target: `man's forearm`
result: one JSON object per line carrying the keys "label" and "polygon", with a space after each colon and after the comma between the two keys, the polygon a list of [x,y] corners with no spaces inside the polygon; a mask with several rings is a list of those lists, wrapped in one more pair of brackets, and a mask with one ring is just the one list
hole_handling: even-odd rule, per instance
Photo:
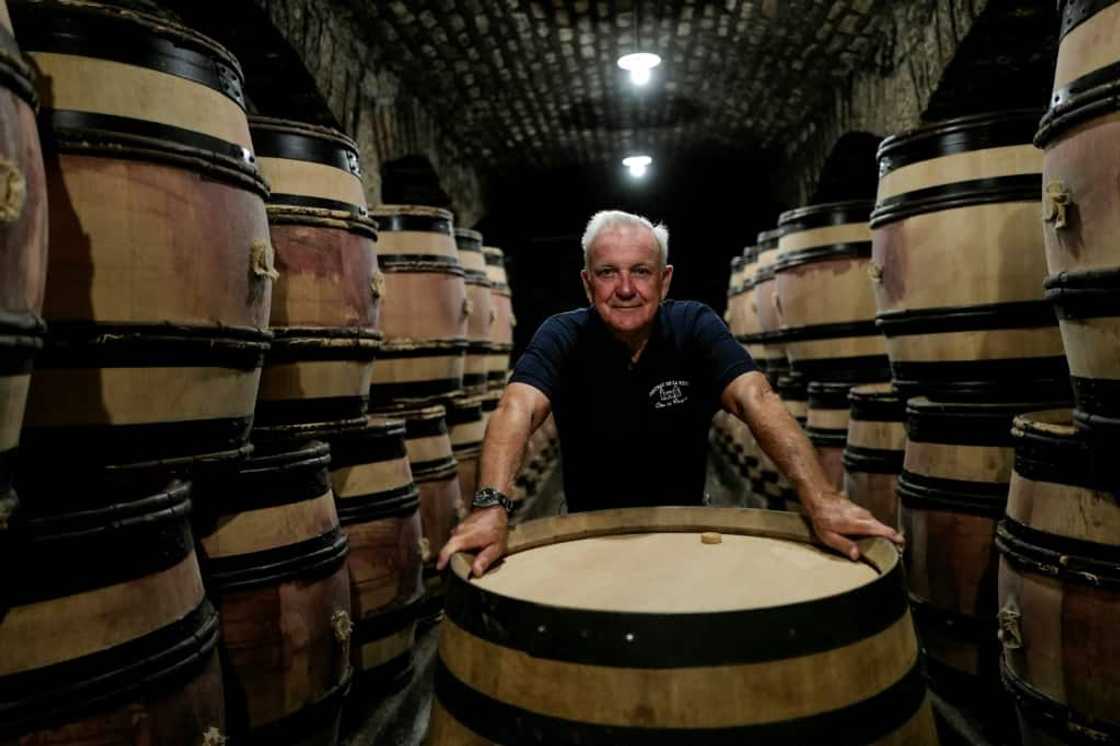
{"label": "man's forearm", "polygon": [[503,403],[491,415],[484,438],[480,462],[479,487],[491,487],[507,495],[511,490],[515,478],[524,458],[529,437],[541,423],[533,421],[532,413],[524,407]]}
{"label": "man's forearm", "polygon": [[759,445],[775,464],[795,486],[803,502],[807,502],[809,508],[823,496],[835,492],[828,481],[819,463],[815,450],[796,421],[789,413],[781,399],[766,383],[752,391],[748,401],[739,401],[733,413],[748,425]]}

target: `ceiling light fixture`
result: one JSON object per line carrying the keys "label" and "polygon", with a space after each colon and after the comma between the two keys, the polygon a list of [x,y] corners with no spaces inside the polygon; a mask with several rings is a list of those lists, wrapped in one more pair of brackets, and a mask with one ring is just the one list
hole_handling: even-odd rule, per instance
{"label": "ceiling light fixture", "polygon": [[622,163],[629,171],[631,177],[636,178],[640,178],[644,176],[652,162],[652,158],[648,155],[634,155],[623,159]]}
{"label": "ceiling light fixture", "polygon": [[619,58],[617,63],[620,68],[629,72],[631,81],[635,86],[643,86],[651,80],[651,70],[661,64],[661,57],[657,54],[645,52],[639,52],[625,55]]}

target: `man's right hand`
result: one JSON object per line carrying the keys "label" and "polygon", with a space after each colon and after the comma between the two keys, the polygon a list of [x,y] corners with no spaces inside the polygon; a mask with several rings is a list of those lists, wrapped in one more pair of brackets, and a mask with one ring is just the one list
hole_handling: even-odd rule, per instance
{"label": "man's right hand", "polygon": [[500,506],[475,509],[465,520],[453,529],[452,537],[441,550],[437,562],[437,569],[442,571],[447,565],[452,555],[461,551],[480,550],[471,567],[472,574],[476,577],[483,575],[489,567],[505,553],[508,530],[508,517],[504,508]]}

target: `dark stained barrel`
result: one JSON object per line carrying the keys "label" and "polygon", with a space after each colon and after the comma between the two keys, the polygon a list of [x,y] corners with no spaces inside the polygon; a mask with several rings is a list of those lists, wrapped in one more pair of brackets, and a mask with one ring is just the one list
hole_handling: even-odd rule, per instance
{"label": "dark stained barrel", "polygon": [[516,324],[516,317],[513,310],[512,295],[505,266],[504,253],[498,247],[484,246],[483,250],[488,278],[491,284],[492,301],[496,317],[491,327],[491,353],[488,368],[488,384],[490,388],[500,388],[504,387],[509,371],[513,340],[513,331]]}
{"label": "dark stained barrel", "polygon": [[961,399],[1019,401],[1061,398],[1068,387],[1068,372],[1054,313],[1043,297],[1042,285],[1046,272],[1039,218],[1042,157],[1030,142],[1040,113],[1032,110],[1013,110],[943,121],[885,139],[879,148],[880,177],[876,207],[871,218],[873,249],[872,269],[880,328],[886,336],[894,382],[904,396],[925,394],[945,400]]}
{"label": "dark stained barrel", "polygon": [[1120,506],[1115,499],[1120,473],[1114,454],[1077,432],[1068,409],[1022,415],[1014,420],[1015,458],[1006,513],[997,530],[996,544],[1000,552],[998,620],[1003,651],[1002,668],[1004,684],[1016,700],[1025,746],[1110,743],[1120,739],[1120,648],[1116,643],[1116,624],[1120,616]]}
{"label": "dark stained barrel", "polygon": [[0,745],[55,744],[66,746],[115,743],[196,746],[227,732],[222,683],[217,652],[220,619],[205,595],[189,521],[189,484],[175,483],[162,490],[114,491],[108,504],[90,498],[91,483],[54,500],[65,507],[50,514],[21,510],[6,531],[0,549],[6,573],[0,611]]}
{"label": "dark stained barrel", "polygon": [[462,267],[453,232],[452,215],[449,211],[431,207],[404,205],[382,205],[370,211],[379,226],[378,263],[385,276],[383,296],[381,300],[381,328],[384,338],[373,373],[370,394],[371,410],[398,402],[420,403],[456,394],[462,389],[470,311]]}
{"label": "dark stained barrel", "polygon": [[271,189],[267,207],[278,275],[274,283],[270,325],[274,338],[265,360],[253,426],[258,428],[299,423],[321,423],[326,429],[336,424],[358,426],[364,420],[375,353],[379,343],[379,308],[382,277],[377,267],[375,223],[368,217],[356,142],[332,129],[281,119],[252,117],[250,127],[258,164]]}
{"label": "dark stained barrel", "polygon": [[352,616],[355,624],[352,642],[352,661],[362,675],[359,686],[381,690],[403,682],[411,672],[418,606],[423,596],[419,493],[412,476],[405,445],[404,421],[370,416],[366,429],[337,435],[331,441],[331,480],[340,522],[349,542],[348,564],[350,579]]}
{"label": "dark stained barrel", "polygon": [[808,384],[808,410],[805,430],[810,442],[814,445],[818,459],[830,484],[838,491],[843,489],[843,453],[847,437],[849,418],[848,394],[854,384],[814,381]]}
{"label": "dark stained barrel", "polygon": [[1120,164],[1100,154],[1114,152],[1120,142],[1120,104],[1116,95],[1120,84],[1120,6],[1115,2],[1070,2],[1060,2],[1061,34],[1050,109],[1043,118],[1034,143],[1043,149],[1043,227],[1048,271],[1046,298],[1054,302],[1072,378],[1076,406],[1074,416],[1079,425],[1096,430],[1103,440],[1113,442],[1120,434],[1120,361],[1114,353],[1120,343],[1120,249],[1114,240],[1120,228],[1120,199],[1114,187],[1120,177]]}
{"label": "dark stained barrel", "polygon": [[[435,698],[429,737],[432,745],[702,744],[937,744],[897,550],[881,539],[863,541],[866,562],[853,563],[812,545],[811,532],[800,516],[734,508],[654,508],[582,513],[527,522],[512,529],[508,554],[499,570],[469,581],[469,555],[454,556],[435,678]],[[825,660],[831,675],[820,675]]]}
{"label": "dark stained barrel", "polygon": [[12,2],[12,19],[22,47],[40,71],[41,116],[50,214],[50,241],[44,313],[51,330],[31,385],[22,445],[49,463],[60,452],[98,463],[144,462],[189,463],[195,459],[239,458],[247,443],[265,350],[274,271],[264,196],[268,192],[255,164],[242,93],[243,76],[235,59],[216,43],[163,17],[98,2]]}
{"label": "dark stained barrel", "polygon": [[897,479],[902,469],[906,444],[905,404],[890,383],[880,383],[854,387],[849,393],[850,413],[846,442],[842,457],[844,469],[844,491],[848,498],[870,511],[876,519],[891,527],[898,527]]}
{"label": "dark stained barrel", "polygon": [[944,403],[921,397],[907,402],[907,440],[903,470],[898,481],[902,528],[907,538],[905,556],[912,608],[920,637],[928,654],[927,669],[936,691],[957,700],[991,696],[998,691],[998,643],[996,637],[996,582],[998,557],[994,544],[997,523],[1005,509],[1014,456],[1011,427],[1014,416],[1039,407],[1031,403]]}
{"label": "dark stained barrel", "polygon": [[884,339],[875,322],[875,299],[867,273],[871,257],[871,234],[867,223],[873,204],[868,201],[849,201],[807,206],[783,213],[778,220],[783,232],[779,240],[779,251],[774,266],[782,326],[786,334],[786,350],[792,370],[802,373],[814,381],[863,381],[886,380],[890,374]]}
{"label": "dark stained barrel", "polygon": [[[18,48],[9,24],[0,24],[0,184],[4,185],[0,193],[0,461],[0,527],[14,505],[14,494],[11,489],[12,475],[26,403],[33,357],[42,345],[43,321],[41,316],[47,263],[47,200],[44,169],[35,112],[38,101],[34,84],[34,72]],[[0,1],[0,12],[7,18],[6,6]]]}
{"label": "dark stained barrel", "polygon": [[291,743],[309,746],[327,746],[337,743],[341,709],[352,679],[350,589],[346,560],[347,538],[340,528],[328,475],[329,449],[325,443],[261,447],[229,478],[196,487],[212,511],[199,517],[198,527],[205,583],[221,614],[222,643],[231,732],[239,742],[249,744]]}

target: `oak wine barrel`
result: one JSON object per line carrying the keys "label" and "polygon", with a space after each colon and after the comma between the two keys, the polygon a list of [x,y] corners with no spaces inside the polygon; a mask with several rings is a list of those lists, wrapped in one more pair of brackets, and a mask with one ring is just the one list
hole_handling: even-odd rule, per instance
{"label": "oak wine barrel", "polygon": [[1076,407],[1073,415],[1079,425],[1097,431],[1103,441],[1112,442],[1120,435],[1120,361],[1115,352],[1120,346],[1120,249],[1114,241],[1120,226],[1120,199],[1115,189],[1120,169],[1113,158],[1100,155],[1114,152],[1120,140],[1120,104],[1115,93],[1120,89],[1120,3],[1108,0],[1088,3],[1065,0],[1059,4],[1061,18],[1060,39],[1050,108],[1041,121],[1034,143],[1043,149],[1043,228],[1047,264],[1046,297],[1054,303],[1071,374]]}
{"label": "oak wine barrel", "polygon": [[342,705],[352,679],[350,589],[346,560],[348,545],[340,526],[328,475],[329,447],[313,440],[307,444],[259,446],[232,477],[196,486],[199,493],[205,491],[208,510],[197,519],[205,587],[220,611],[229,727],[240,744],[288,743],[303,746],[327,746],[337,743]]}
{"label": "oak wine barrel", "polygon": [[891,527],[898,527],[898,501],[896,490],[898,477],[902,469],[906,444],[905,403],[890,383],[879,383],[854,387],[849,393],[850,413],[845,447],[842,456],[844,471],[844,493],[855,503],[869,510],[876,519]]}
{"label": "oak wine barrel", "polygon": [[217,651],[220,619],[205,595],[189,519],[191,486],[179,481],[162,488],[97,492],[92,500],[88,483],[56,501],[66,506],[54,512],[20,511],[7,529],[0,553],[5,567],[21,569],[6,574],[0,605],[0,745],[47,744],[62,746],[113,743],[195,746],[226,732],[222,679]]}
{"label": "oak wine barrel", "polygon": [[747,246],[742,253],[744,264],[742,269],[741,292],[739,307],[741,315],[741,330],[736,337],[756,362],[765,358],[766,353],[759,339],[762,329],[757,307],[757,277],[759,246]]}
{"label": "oak wine barrel", "polygon": [[753,305],[759,321],[760,333],[753,341],[762,345],[761,356],[754,359],[760,370],[766,374],[772,386],[776,386],[778,378],[790,369],[785,343],[786,333],[783,329],[778,302],[776,277],[774,267],[779,251],[779,241],[784,229],[779,228],[758,234],[758,260],[754,276],[754,290]]}
{"label": "oak wine barrel", "polygon": [[945,403],[922,397],[907,401],[907,438],[903,468],[898,480],[901,527],[907,538],[905,561],[914,618],[927,655],[927,669],[935,691],[958,701],[991,696],[999,692],[996,626],[996,583],[998,558],[994,543],[996,524],[1005,511],[1014,455],[1011,427],[1015,415],[1040,408],[1039,403]]}
{"label": "oak wine barrel", "polygon": [[1016,700],[1024,746],[1056,746],[1060,744],[1096,744],[1120,741],[1120,649],[1116,644],[1116,623],[1120,616],[1120,510],[1115,493],[1120,477],[1114,454],[1077,432],[1068,409],[1022,415],[1014,420],[1015,458],[1006,513],[997,530],[996,543],[1001,555],[998,580],[1000,635],[1003,683]]}
{"label": "oak wine barrel", "polygon": [[1038,217],[1041,197],[1041,155],[1030,142],[1040,114],[1032,110],[1013,110],[946,120],[885,139],[879,149],[880,177],[876,207],[871,217],[873,249],[872,271],[880,328],[886,336],[894,382],[904,397],[926,394],[943,400],[1016,401],[1061,398],[1068,389],[1068,371],[1054,313],[1043,297],[1045,255]]}
{"label": "oak wine barrel", "polygon": [[187,466],[199,459],[239,459],[247,445],[265,349],[274,271],[264,196],[268,193],[254,159],[237,60],[215,42],[166,18],[86,0],[20,0],[10,5],[19,41],[40,72],[41,121],[47,180],[50,240],[44,314],[51,328],[31,382],[23,440],[27,453],[50,463],[60,451],[95,464],[157,462]]}
{"label": "oak wine barrel", "polygon": [[330,477],[340,522],[349,544],[348,564],[354,629],[351,645],[352,659],[361,676],[357,683],[361,689],[391,690],[408,679],[411,673],[417,615],[424,592],[422,577],[420,498],[409,463],[405,445],[405,424],[400,420],[370,417],[364,429],[337,435],[331,439]]}
{"label": "oak wine barrel", "polygon": [[484,246],[483,250],[487,274],[491,284],[492,300],[495,316],[491,329],[491,353],[488,368],[488,384],[490,388],[502,388],[506,382],[510,366],[510,356],[513,346],[513,332],[516,322],[512,304],[512,297],[505,266],[504,253],[498,247]]}
{"label": "oak wine barrel", "polygon": [[259,166],[271,189],[267,208],[278,276],[274,281],[270,325],[274,338],[265,360],[254,420],[254,428],[314,422],[329,430],[334,423],[359,427],[364,422],[374,358],[381,337],[378,327],[382,277],[376,264],[376,225],[368,216],[356,142],[334,129],[281,119],[250,117],[250,128]]}
{"label": "oak wine barrel", "polygon": [[805,430],[809,440],[814,445],[818,459],[831,486],[839,491],[843,489],[843,453],[846,442],[850,417],[848,395],[854,384],[847,383],[811,381],[808,385],[808,408]]}
{"label": "oak wine barrel", "polygon": [[[4,184],[0,198],[0,361],[0,447],[0,528],[16,503],[11,483],[27,397],[33,358],[42,345],[44,323],[41,315],[47,263],[47,206],[44,167],[35,114],[38,101],[34,83],[35,73],[19,49],[9,24],[0,24],[0,183]],[[7,20],[7,6],[0,0],[0,13]]]}
{"label": "oak wine barrel", "polygon": [[815,381],[868,381],[889,379],[890,374],[884,339],[875,322],[876,305],[872,287],[867,272],[871,256],[871,235],[868,222],[873,203],[861,200],[807,206],[780,214],[779,223],[784,232],[779,239],[779,251],[774,266],[777,296],[791,369]]}
{"label": "oak wine barrel", "polygon": [[746,257],[741,254],[730,258],[730,271],[727,295],[727,307],[724,319],[732,335],[739,337],[745,333],[744,326],[745,319],[742,305],[745,298],[745,291],[744,282],[747,263]]}
{"label": "oak wine barrel", "polygon": [[374,367],[370,392],[370,407],[374,410],[395,402],[419,403],[457,394],[462,390],[470,310],[463,271],[454,237],[451,212],[439,208],[405,205],[382,205],[370,211],[379,226],[378,261],[385,278],[381,302],[381,329],[384,339]]}
{"label": "oak wine barrel", "polygon": [[738,508],[657,508],[589,512],[530,521],[513,528],[504,564],[479,579],[469,579],[469,555],[457,554],[452,560],[446,619],[441,629],[430,744],[682,744],[937,743],[897,550],[882,539],[861,541],[866,561],[855,563],[812,545],[811,531],[799,516]]}
{"label": "oak wine barrel", "polygon": [[435,570],[435,562],[439,552],[451,537],[451,531],[467,510],[460,491],[458,469],[447,423],[447,409],[441,405],[418,407],[400,405],[378,413],[405,422],[406,451],[411,472],[419,491],[422,534],[421,540],[424,582],[426,590],[426,597],[420,610],[422,624],[438,621],[442,615],[444,588],[443,576]]}
{"label": "oak wine barrel", "polygon": [[468,321],[467,337],[468,345],[465,361],[463,388],[466,393],[473,395],[485,393],[488,385],[492,327],[498,318],[482,245],[482,233],[464,228],[456,228],[455,235],[460,260],[465,272],[466,293],[472,309]]}

